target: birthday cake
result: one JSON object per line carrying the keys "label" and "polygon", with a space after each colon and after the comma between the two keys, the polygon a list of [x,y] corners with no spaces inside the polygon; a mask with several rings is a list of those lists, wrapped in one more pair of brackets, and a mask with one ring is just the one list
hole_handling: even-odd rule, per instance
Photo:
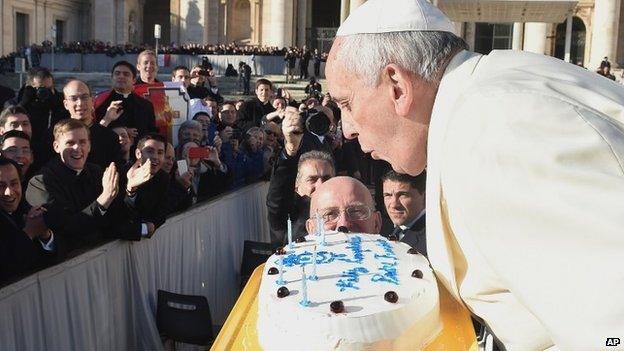
{"label": "birthday cake", "polygon": [[379,235],[331,232],[323,236],[308,236],[306,241],[285,246],[283,251],[272,255],[265,266],[258,296],[258,317],[257,330],[260,345],[267,351],[292,350],[420,350],[433,340],[442,328],[439,316],[439,297],[436,281],[427,259],[404,243],[390,241]]}

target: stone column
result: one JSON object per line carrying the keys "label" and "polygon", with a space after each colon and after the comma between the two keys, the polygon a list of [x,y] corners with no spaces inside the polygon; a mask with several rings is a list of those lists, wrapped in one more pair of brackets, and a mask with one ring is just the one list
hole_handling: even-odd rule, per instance
{"label": "stone column", "polygon": [[568,15],[566,21],[565,45],[564,50],[564,61],[569,62],[570,62],[571,58],[571,45],[572,35],[573,21],[573,17],[572,15]]}
{"label": "stone column", "polygon": [[342,24],[348,16],[349,14],[350,4],[350,0],[341,0],[341,5],[340,10],[341,8],[340,17],[340,23]]}
{"label": "stone column", "polygon": [[353,13],[359,6],[366,2],[366,0],[350,0],[350,8],[349,13]]}
{"label": "stone column", "polygon": [[524,45],[523,49],[526,51],[532,52],[540,54],[545,54],[546,50],[547,33],[548,25],[547,23],[535,23],[526,23],[524,33]]}
{"label": "stone column", "polygon": [[270,38],[267,39],[269,45],[281,47],[289,46],[293,45],[293,37],[292,33],[293,23],[293,0],[272,0],[271,5]]}
{"label": "stone column", "polygon": [[515,22],[513,28],[512,50],[522,50],[523,48],[524,27],[524,23],[520,22]]}
{"label": "stone column", "polygon": [[115,2],[108,0],[93,0],[93,22],[94,30],[93,32],[95,40],[99,40],[105,42],[109,41],[113,43],[115,42]]}
{"label": "stone column", "polygon": [[306,29],[308,26],[307,20],[308,0],[297,0],[297,22],[295,28],[297,28],[297,46],[301,47],[306,44]]}
{"label": "stone column", "polygon": [[598,68],[603,58],[607,56],[612,65],[616,65],[617,40],[620,9],[619,5],[620,1],[616,0],[597,0],[595,3],[594,14],[592,26],[592,36],[590,61],[588,64],[588,69],[593,70]]}
{"label": "stone column", "polygon": [[466,22],[465,26],[464,27],[464,39],[468,45],[469,49],[474,52],[475,46],[475,42],[476,26],[475,22]]}

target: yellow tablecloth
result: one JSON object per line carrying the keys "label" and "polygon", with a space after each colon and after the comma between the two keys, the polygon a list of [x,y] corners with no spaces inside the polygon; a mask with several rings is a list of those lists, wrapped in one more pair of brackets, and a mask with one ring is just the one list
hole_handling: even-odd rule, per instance
{"label": "yellow tablecloth", "polygon": [[[213,345],[211,350],[243,351],[262,350],[258,342],[256,328],[258,305],[257,294],[259,290],[264,264],[256,268],[223,326]],[[439,287],[443,329],[436,339],[423,351],[460,351],[464,350],[477,351],[477,344],[475,334],[468,310],[452,298],[448,292],[442,285],[438,284]]]}

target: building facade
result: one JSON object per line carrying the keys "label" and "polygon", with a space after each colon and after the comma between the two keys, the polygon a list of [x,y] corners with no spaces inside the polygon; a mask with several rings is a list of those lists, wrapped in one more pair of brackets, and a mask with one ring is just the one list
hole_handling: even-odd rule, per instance
{"label": "building facade", "polygon": [[[28,44],[50,40],[56,43],[94,39],[114,43],[154,43],[154,24],[161,24],[161,43],[225,43],[236,42],[242,44],[278,46],[307,46],[328,50],[339,25],[351,12],[367,0],[0,0],[2,37],[0,35],[0,53],[4,55]],[[457,33],[463,36],[474,51],[486,53],[493,49],[517,49],[552,55],[594,69],[605,55],[614,63],[624,64],[624,29],[622,12],[624,0],[538,0],[534,1],[504,0],[493,2],[466,0],[431,0],[457,23]]]}

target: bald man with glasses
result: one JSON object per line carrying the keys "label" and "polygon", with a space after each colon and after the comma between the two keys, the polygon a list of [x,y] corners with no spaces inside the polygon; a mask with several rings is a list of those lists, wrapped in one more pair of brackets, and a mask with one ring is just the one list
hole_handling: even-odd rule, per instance
{"label": "bald man with glasses", "polygon": [[376,210],[372,196],[370,192],[363,183],[352,177],[341,176],[332,178],[319,185],[316,190],[312,195],[310,207],[310,218],[306,223],[306,228],[309,234],[316,233],[316,224],[315,219],[317,212],[323,221],[325,230],[330,231],[334,230],[345,231],[352,233],[369,233],[374,234],[379,233],[381,226],[381,216],[380,212]]}

